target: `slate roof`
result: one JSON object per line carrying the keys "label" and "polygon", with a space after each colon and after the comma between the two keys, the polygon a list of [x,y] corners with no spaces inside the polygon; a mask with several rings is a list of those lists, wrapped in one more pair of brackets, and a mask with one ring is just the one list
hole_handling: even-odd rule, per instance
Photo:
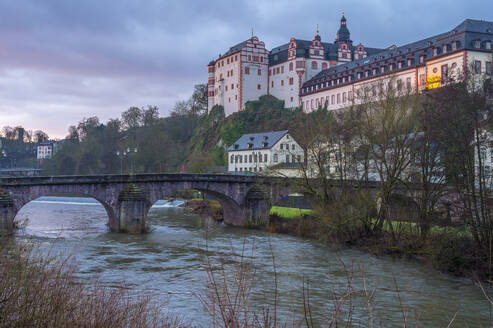
{"label": "slate roof", "polygon": [[[269,58],[269,66],[277,65],[288,60],[288,52],[289,42],[280,46],[274,48],[270,51]],[[313,41],[306,40],[296,39],[296,56],[308,58],[309,56],[309,49]],[[330,60],[337,60],[337,53],[339,45],[331,43],[322,42],[322,47],[323,45],[325,55],[325,59]],[[385,50],[384,49],[365,47],[365,49],[369,55],[381,52]],[[351,46],[350,49],[354,52],[357,46]]]}
{"label": "slate roof", "polygon": [[[372,71],[375,67],[378,75],[386,72],[380,72],[380,65],[395,65],[393,72],[398,71],[396,66],[398,61],[404,61],[403,69],[420,65],[419,60],[419,55],[425,55],[425,60],[432,58],[438,58],[444,54],[442,51],[443,45],[447,45],[447,55],[451,53],[451,44],[453,40],[457,42],[457,51],[468,50],[491,52],[483,47],[486,41],[493,41],[493,22],[467,19],[450,31],[397,47],[391,47],[383,51],[370,54],[365,58],[329,68],[320,72],[311,79],[304,83],[300,91],[302,95],[308,94],[332,88],[332,87],[324,88],[314,91],[306,91],[312,86],[331,80],[340,79],[344,76],[351,76],[351,83],[357,81],[356,77],[358,72],[362,73],[366,70],[370,70],[368,78],[373,78]],[[481,41],[481,48],[478,49],[472,46],[475,39]],[[433,49],[438,46],[438,54],[433,57]],[[411,59],[411,66],[407,66],[407,59]],[[334,87],[339,87],[339,84]]]}
{"label": "slate roof", "polygon": [[[240,51],[245,45],[247,41],[243,41],[231,47],[230,48],[227,52],[219,56],[216,61],[220,59],[228,56],[232,54]],[[214,62],[210,62],[209,65],[213,63]]]}
{"label": "slate roof", "polygon": [[[235,143],[228,148],[228,151],[251,150],[266,149],[270,149],[283,137],[288,133],[288,130],[284,130],[282,131],[276,131],[247,134],[242,135]],[[268,143],[264,146],[263,144],[264,142]],[[248,144],[252,144],[249,148]]]}

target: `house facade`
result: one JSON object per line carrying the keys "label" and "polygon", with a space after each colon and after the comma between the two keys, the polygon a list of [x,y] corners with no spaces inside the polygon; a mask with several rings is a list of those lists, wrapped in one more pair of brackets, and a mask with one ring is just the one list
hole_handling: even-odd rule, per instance
{"label": "house facade", "polygon": [[56,148],[57,146],[55,141],[45,141],[37,144],[36,149],[36,157],[38,160],[45,159],[51,159],[55,153],[56,152]]}
{"label": "house facade", "polygon": [[250,134],[246,134],[242,136],[232,145],[228,149],[228,172],[253,172],[259,173],[264,172],[274,166],[285,163],[300,163],[304,161],[304,152],[300,145],[294,139],[287,130],[278,131]]}
{"label": "house facade", "polygon": [[243,109],[246,102],[250,100],[256,100],[262,95],[270,94],[284,101],[287,108],[300,106],[300,89],[305,82],[311,79],[322,71],[334,66],[358,60],[383,50],[366,47],[361,44],[353,45],[347,25],[347,21],[343,14],[334,43],[323,42],[317,28],[316,34],[312,40],[303,40],[292,37],[288,43],[275,47],[268,51],[264,43],[255,36],[230,48],[227,52],[208,64],[208,107],[209,111],[215,105],[223,105],[226,117]]}

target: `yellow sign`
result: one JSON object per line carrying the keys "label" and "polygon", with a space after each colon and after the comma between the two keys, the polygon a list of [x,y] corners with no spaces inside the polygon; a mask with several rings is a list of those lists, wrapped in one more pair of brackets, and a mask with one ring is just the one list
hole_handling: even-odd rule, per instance
{"label": "yellow sign", "polygon": [[432,76],[428,76],[426,80],[426,88],[428,89],[432,89],[439,88],[441,84],[441,77],[438,75],[430,75]]}

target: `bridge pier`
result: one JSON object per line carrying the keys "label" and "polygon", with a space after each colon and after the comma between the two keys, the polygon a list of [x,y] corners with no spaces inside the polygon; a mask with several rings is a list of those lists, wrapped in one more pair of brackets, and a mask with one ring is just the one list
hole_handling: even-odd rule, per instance
{"label": "bridge pier", "polygon": [[13,222],[15,215],[14,207],[13,202],[9,195],[5,193],[0,189],[0,235],[4,233],[9,233],[13,230],[14,226]]}
{"label": "bridge pier", "polygon": [[271,199],[265,191],[258,187],[253,187],[248,193],[245,201],[244,210],[243,208],[244,215],[247,221],[247,225],[254,226],[263,225],[269,223],[269,212],[271,208]]}
{"label": "bridge pier", "polygon": [[146,219],[148,208],[146,201],[146,197],[143,191],[134,184],[128,184],[119,195],[117,209],[117,219],[113,227],[110,220],[110,230],[117,232],[124,232],[132,234],[139,234],[147,232]]}

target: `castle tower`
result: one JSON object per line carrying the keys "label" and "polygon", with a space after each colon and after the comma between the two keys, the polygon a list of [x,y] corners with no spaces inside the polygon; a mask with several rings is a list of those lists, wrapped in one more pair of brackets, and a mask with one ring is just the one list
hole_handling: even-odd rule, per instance
{"label": "castle tower", "polygon": [[347,27],[347,22],[343,12],[342,17],[340,21],[340,26],[335,40],[335,44],[339,46],[337,64],[341,64],[346,63],[352,61],[352,53],[351,49],[352,45],[352,41],[350,38],[350,33]]}
{"label": "castle tower", "polygon": [[208,65],[208,112],[210,112],[210,111],[214,105],[215,75],[215,63],[213,59]]}

